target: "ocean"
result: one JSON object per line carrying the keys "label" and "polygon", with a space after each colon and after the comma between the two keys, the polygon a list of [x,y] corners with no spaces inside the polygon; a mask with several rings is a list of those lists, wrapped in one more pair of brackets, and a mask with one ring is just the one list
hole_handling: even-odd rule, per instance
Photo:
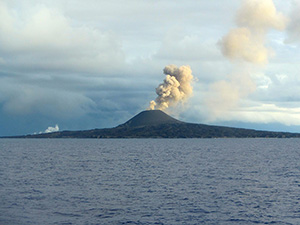
{"label": "ocean", "polygon": [[222,225],[243,224],[300,224],[300,139],[0,139],[0,225],[49,224],[179,224],[218,224]]}

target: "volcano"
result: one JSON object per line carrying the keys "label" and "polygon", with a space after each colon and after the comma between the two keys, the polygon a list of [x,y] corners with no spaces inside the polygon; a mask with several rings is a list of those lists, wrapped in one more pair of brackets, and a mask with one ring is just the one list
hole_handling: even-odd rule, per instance
{"label": "volcano", "polygon": [[119,126],[120,127],[136,127],[149,126],[167,124],[173,124],[184,123],[168,115],[162,111],[160,110],[146,110],[148,111],[144,111],[138,114],[129,120],[125,123]]}
{"label": "volcano", "polygon": [[249,129],[236,128],[220,126],[216,126],[201,124],[188,123],[180,121],[159,110],[147,110],[149,111],[144,111],[138,114],[123,124],[113,128],[98,129],[78,131],[65,131],[32,135],[21,136],[13,138],[259,138],[283,138],[300,137],[300,133],[275,132],[265,131],[261,131]]}

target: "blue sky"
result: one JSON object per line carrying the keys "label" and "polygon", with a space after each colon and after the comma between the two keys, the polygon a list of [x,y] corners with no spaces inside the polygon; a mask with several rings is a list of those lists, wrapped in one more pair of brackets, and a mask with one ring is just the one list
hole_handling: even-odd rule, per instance
{"label": "blue sky", "polygon": [[[112,127],[124,122],[149,106],[149,102],[156,98],[155,88],[164,80],[163,68],[168,65],[173,64],[178,66],[189,65],[194,76],[192,96],[183,103],[166,111],[172,115],[183,121],[270,130],[278,130],[300,132],[300,48],[300,1],[290,0],[252,0],[272,9],[264,18],[253,18],[253,10],[249,1],[231,0],[214,1],[174,0],[133,0],[129,1],[75,0],[28,0],[24,1],[10,0],[0,0],[0,136],[45,132],[50,127],[58,125],[60,130],[75,130]],[[231,42],[225,42],[236,30],[241,31],[245,26],[249,31],[243,39],[248,46],[246,53],[255,49],[254,56],[263,50],[266,60],[259,62],[244,54],[238,45],[234,52],[227,49]],[[248,22],[261,19],[259,25]]]}

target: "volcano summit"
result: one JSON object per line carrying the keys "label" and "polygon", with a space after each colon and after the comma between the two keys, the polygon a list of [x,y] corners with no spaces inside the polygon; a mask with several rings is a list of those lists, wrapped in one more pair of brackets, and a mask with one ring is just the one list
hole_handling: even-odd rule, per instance
{"label": "volcano summit", "polygon": [[79,131],[67,131],[48,133],[33,135],[20,136],[17,138],[288,138],[295,137],[299,138],[300,134],[296,133],[279,132],[259,131],[250,129],[232,128],[231,127],[215,126],[201,124],[185,123],[174,118],[159,110],[147,110],[138,114],[123,124],[113,128],[98,129]]}
{"label": "volcano summit", "polygon": [[137,127],[150,126],[166,124],[173,124],[184,123],[178,120],[177,120],[160,110],[146,110],[148,111],[144,111],[138,114],[131,119],[129,120],[125,123],[119,126],[120,127]]}

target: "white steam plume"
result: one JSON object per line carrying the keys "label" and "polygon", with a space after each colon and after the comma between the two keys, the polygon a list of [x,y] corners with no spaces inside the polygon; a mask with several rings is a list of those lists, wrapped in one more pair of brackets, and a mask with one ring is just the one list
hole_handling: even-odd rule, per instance
{"label": "white steam plume", "polygon": [[191,85],[193,78],[192,71],[189,66],[184,66],[178,67],[174,65],[169,65],[164,68],[163,72],[166,76],[162,84],[161,84],[156,88],[156,92],[158,96],[156,99],[151,101],[148,109],[153,110],[155,109],[164,110],[170,107],[175,106],[179,103],[183,103],[192,95],[193,89]]}
{"label": "white steam plume", "polygon": [[221,115],[226,111],[235,107],[240,100],[255,91],[256,87],[255,83],[251,77],[251,73],[254,68],[253,65],[263,65],[267,63],[272,51],[265,46],[267,32],[271,29],[284,30],[286,25],[287,19],[282,14],[277,12],[272,0],[244,0],[241,7],[237,12],[236,21],[237,28],[230,30],[228,34],[219,42],[223,55],[227,58],[236,62],[238,62],[236,71],[232,74],[228,76],[227,80],[218,82],[212,85],[211,88],[212,96],[208,98],[207,103],[208,106],[212,111],[211,117],[217,117]]}
{"label": "white steam plume", "polygon": [[56,123],[55,127],[49,127],[43,132],[46,133],[50,133],[59,131],[59,127]]}

